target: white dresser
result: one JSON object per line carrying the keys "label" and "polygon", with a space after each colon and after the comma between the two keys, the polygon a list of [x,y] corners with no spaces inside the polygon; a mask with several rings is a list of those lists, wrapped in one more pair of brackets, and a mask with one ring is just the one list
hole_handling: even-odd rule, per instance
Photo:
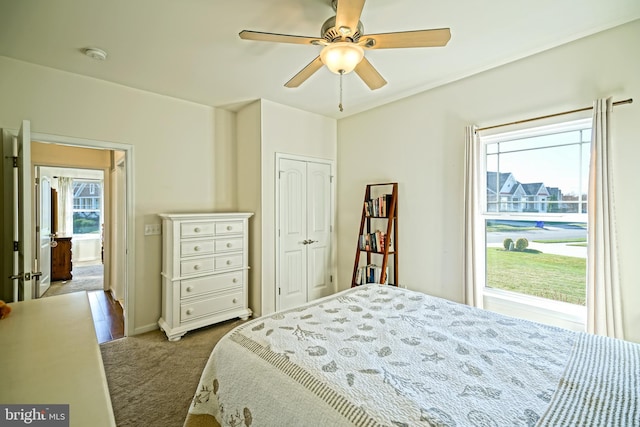
{"label": "white dresser", "polygon": [[162,265],[162,316],[157,323],[171,341],[178,341],[187,331],[237,317],[246,319],[253,313],[248,307],[248,219],[254,214],[250,213],[213,213],[209,214],[158,214],[162,219],[163,248]]}

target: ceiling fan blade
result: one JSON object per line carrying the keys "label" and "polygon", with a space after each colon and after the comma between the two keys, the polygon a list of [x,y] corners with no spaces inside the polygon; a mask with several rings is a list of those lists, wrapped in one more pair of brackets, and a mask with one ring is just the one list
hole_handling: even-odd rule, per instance
{"label": "ceiling fan blade", "polygon": [[403,48],[418,47],[434,47],[445,46],[451,38],[450,28],[443,28],[441,29],[420,30],[412,31],[387,33],[377,34],[371,34],[361,37],[360,42],[365,41],[363,47],[370,49]]}
{"label": "ceiling fan blade", "polygon": [[262,41],[283,43],[302,44],[308,44],[321,43],[323,40],[316,38],[301,36],[272,33],[261,32],[246,30],[244,30],[239,33],[240,38],[246,40]]}
{"label": "ceiling fan blade", "polygon": [[336,22],[335,27],[339,32],[341,27],[345,27],[351,29],[352,33],[356,31],[364,5],[365,0],[337,0],[336,17]]}
{"label": "ceiling fan blade", "polygon": [[320,56],[318,56],[287,82],[284,86],[290,88],[294,88],[299,86],[323,66]]}
{"label": "ceiling fan blade", "polygon": [[369,61],[364,57],[354,70],[359,77],[364,81],[371,90],[379,89],[380,88],[387,84],[387,82],[378,72]]}

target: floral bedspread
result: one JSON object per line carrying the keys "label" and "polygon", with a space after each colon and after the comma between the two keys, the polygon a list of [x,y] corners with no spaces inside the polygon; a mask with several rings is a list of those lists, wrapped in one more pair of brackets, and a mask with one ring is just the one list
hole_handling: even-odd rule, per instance
{"label": "floral bedspread", "polygon": [[204,370],[185,422],[186,427],[205,425],[243,426],[534,426],[545,412],[562,377],[579,334],[574,332],[508,317],[404,289],[381,285],[365,285],[344,291],[297,308],[262,317],[243,324],[229,333],[216,345]]}

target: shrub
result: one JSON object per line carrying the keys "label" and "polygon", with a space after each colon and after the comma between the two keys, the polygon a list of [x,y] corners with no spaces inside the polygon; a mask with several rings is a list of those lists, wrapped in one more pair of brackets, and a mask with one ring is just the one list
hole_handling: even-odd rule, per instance
{"label": "shrub", "polygon": [[507,238],[503,240],[503,246],[506,251],[510,250],[512,243],[513,245],[513,241],[511,238]]}
{"label": "shrub", "polygon": [[515,245],[516,246],[516,250],[521,251],[522,251],[528,247],[528,240],[525,238],[518,238]]}

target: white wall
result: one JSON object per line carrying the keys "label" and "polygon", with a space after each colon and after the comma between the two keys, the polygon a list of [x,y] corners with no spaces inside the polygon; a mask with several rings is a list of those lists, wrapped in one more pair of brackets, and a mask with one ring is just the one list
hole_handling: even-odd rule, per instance
{"label": "white wall", "polygon": [[[135,311],[134,324],[136,332],[156,328],[161,309],[161,236],[144,236],[144,223],[160,224],[157,212],[207,212],[219,209],[231,209],[236,201],[228,193],[221,190],[234,185],[234,170],[220,169],[215,155],[232,151],[231,140],[215,139],[216,112],[213,108],[167,97],[11,59],[0,56],[0,92],[3,96],[0,102],[0,128],[18,128],[23,119],[30,119],[33,132],[129,144],[134,147],[134,165],[135,247]],[[222,131],[218,135],[229,134]]]}
{"label": "white wall", "polygon": [[[275,217],[276,153],[284,153],[332,160],[336,160],[337,149],[336,145],[337,137],[336,120],[265,100],[261,100],[246,107],[239,112],[237,118],[238,132],[238,210],[255,212],[255,216],[251,219],[253,236],[253,242],[251,248],[252,270],[251,277],[250,306],[257,314],[265,314],[275,311],[276,284],[275,279]],[[256,266],[261,267],[256,272]]]}
{"label": "white wall", "polygon": [[249,237],[250,241],[249,256],[249,265],[251,269],[249,273],[249,307],[254,311],[254,317],[262,314],[262,236],[260,232],[262,225],[262,204],[261,189],[262,173],[261,164],[262,146],[261,123],[261,101],[256,101],[245,107],[237,113],[236,121],[237,131],[237,167],[238,211],[251,212],[255,215],[249,219]]}
{"label": "white wall", "polygon": [[[262,231],[263,249],[262,258],[262,297],[263,313],[275,312],[276,285],[275,256],[276,248],[275,243],[276,223],[275,208],[276,165],[275,158],[277,152],[333,160],[337,159],[337,123],[335,119],[329,118],[272,102],[262,100],[262,137],[263,141],[262,164],[263,178],[261,191],[263,200],[262,219],[263,226]],[[334,256],[338,255],[337,248],[334,248]]]}
{"label": "white wall", "polygon": [[[399,269],[401,284],[413,289],[457,301],[463,301],[462,279],[464,126],[471,124],[484,126],[589,106],[594,99],[611,95],[617,100],[640,96],[640,57],[635,40],[640,40],[640,20],[631,23],[376,109],[338,121],[339,197],[340,212],[338,223],[339,251],[350,256],[356,237],[365,183],[388,181],[399,181]],[[640,287],[638,283],[640,268],[637,257],[640,234],[638,184],[640,177],[637,161],[640,157],[637,126],[640,115],[640,101],[617,108],[614,113],[614,171],[624,317],[627,339],[640,342]],[[349,256],[342,256],[339,265],[341,288],[349,287],[353,259]],[[363,168],[368,164],[380,165],[375,168]]]}

